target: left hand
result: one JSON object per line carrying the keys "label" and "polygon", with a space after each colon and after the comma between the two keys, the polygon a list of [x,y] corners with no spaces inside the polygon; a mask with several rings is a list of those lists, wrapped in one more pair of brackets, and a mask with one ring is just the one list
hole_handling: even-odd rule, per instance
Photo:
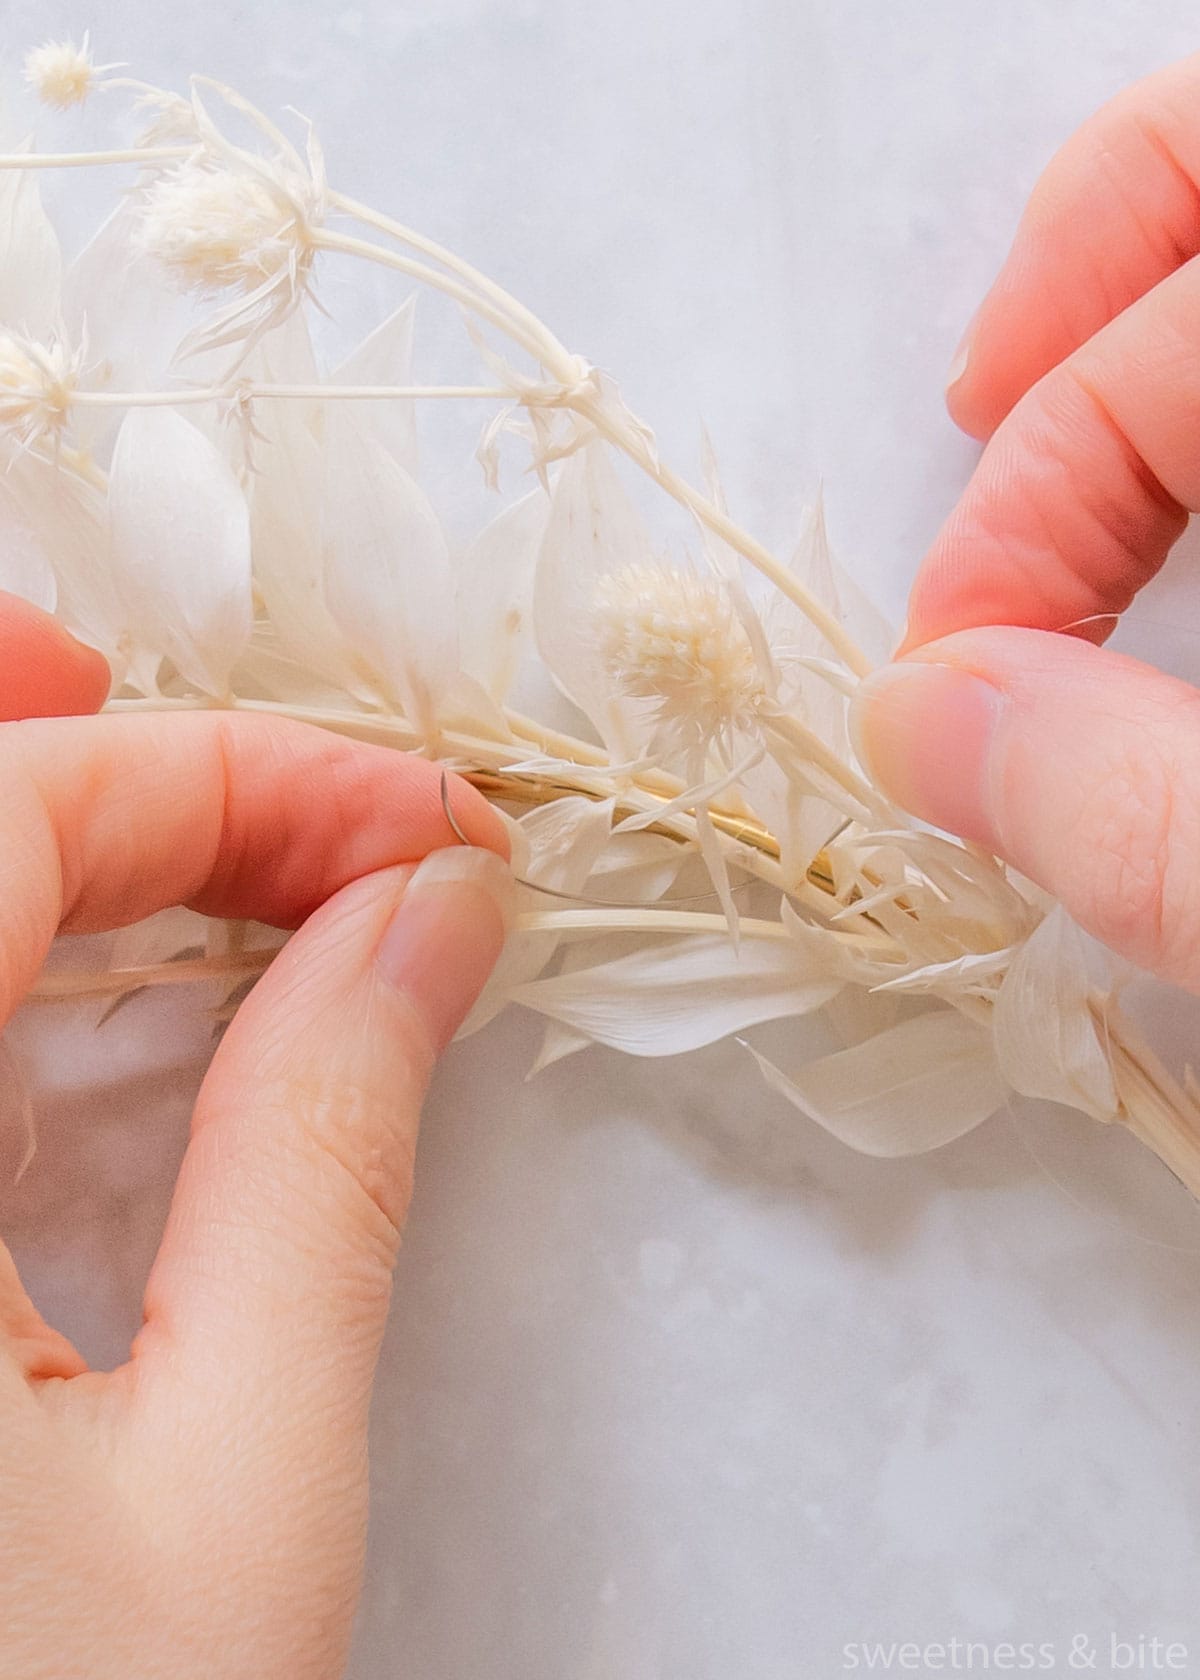
{"label": "left hand", "polygon": [[0,1676],[19,1680],[333,1680],[342,1670],[360,1580],[366,1529],[366,1429],[371,1386],[410,1187],[420,1103],[432,1064],[476,996],[504,941],[507,837],[501,821],[470,787],[455,783],[455,813],[478,845],[458,846],[441,810],[439,770],[429,762],[275,719],[204,712],[175,716],[38,717],[97,709],[109,687],[104,663],[35,610],[0,595],[0,704],[0,766],[0,1027],[38,972],[55,932],[114,928],[172,904],[300,928],[235,1017],[206,1075],[131,1359],[114,1373],[89,1372],[74,1348],[39,1315],[0,1245]]}

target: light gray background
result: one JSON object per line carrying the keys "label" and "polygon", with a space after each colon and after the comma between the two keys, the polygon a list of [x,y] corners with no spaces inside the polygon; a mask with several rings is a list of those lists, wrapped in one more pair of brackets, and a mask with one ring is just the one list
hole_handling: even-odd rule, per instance
{"label": "light gray background", "polygon": [[[1064,1657],[1073,1633],[1183,1639],[1200,1674],[1194,1565],[1200,1480],[1200,1229],[1167,1184],[1099,1129],[1023,1113],[918,1163],[878,1164],[848,1155],[759,1088],[736,1047],[650,1064],[593,1051],[524,1086],[533,1026],[512,1016],[452,1053],[436,1081],[376,1408],[371,1564],[351,1674],[358,1680],[806,1680],[840,1673],[846,1641],[1056,1640]],[[968,474],[974,451],[943,418],[940,384],[958,335],[1004,251],[1026,191],[1058,142],[1109,93],[1196,45],[1194,9],[1177,0],[524,0],[360,4],[32,0],[0,5],[10,50],[91,24],[99,54],[176,85],[194,68],[232,80],[270,109],[293,102],[317,121],[337,184],[428,230],[520,290],[568,341],[617,374],[670,453],[691,461],[699,417],[713,430],[736,510],[770,542],[787,543],[803,497],[823,480],[836,547],[897,619],[914,565]],[[58,1088],[42,1101],[40,1157],[0,1213],[42,1302],[97,1360],[117,1360],[128,1342],[208,1032],[182,997],[131,1005],[103,1032],[27,1013],[16,1042]],[[1191,1025],[1162,997],[1149,1005],[1161,1031],[1186,1041]],[[1185,557],[1160,595],[1160,623],[1188,590]],[[1189,638],[1157,639],[1142,639],[1196,666]]]}

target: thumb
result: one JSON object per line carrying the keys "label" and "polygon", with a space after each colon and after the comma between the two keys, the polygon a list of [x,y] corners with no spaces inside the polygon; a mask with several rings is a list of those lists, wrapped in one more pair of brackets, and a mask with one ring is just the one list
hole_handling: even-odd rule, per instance
{"label": "thumb", "polygon": [[929,823],[987,846],[1062,902],[1085,928],[1136,964],[1200,991],[1200,693],[1173,678],[1072,637],[1013,627],[964,632],[926,646],[864,681],[854,706],[857,749],[869,773],[897,803]]}
{"label": "thumb", "polygon": [[143,1422],[172,1446],[172,1471],[211,1484],[215,1467],[238,1458],[238,1478],[222,1478],[219,1522],[257,1534],[277,1558],[310,1555],[331,1515],[313,1481],[355,1493],[343,1506],[351,1529],[359,1519],[368,1401],[410,1185],[420,1106],[432,1065],[472,1004],[502,947],[513,889],[507,866],[492,852],[464,846],[435,851],[418,867],[385,869],[344,887],[312,915],[268,970],[232,1023],[202,1087],[164,1238],[150,1280],[132,1369]]}

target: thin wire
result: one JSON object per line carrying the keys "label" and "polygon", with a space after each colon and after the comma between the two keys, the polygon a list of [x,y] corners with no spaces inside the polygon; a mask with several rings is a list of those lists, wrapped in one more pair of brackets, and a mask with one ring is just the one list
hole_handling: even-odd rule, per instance
{"label": "thin wire", "polygon": [[1120,614],[1110,612],[1092,614],[1070,622],[1059,629],[1058,634],[1070,634],[1074,632],[1096,624],[1107,624],[1110,628],[1114,628],[1120,623]]}
{"label": "thin wire", "polygon": [[[578,905],[635,910],[650,908],[645,901],[614,900],[564,892],[522,877],[515,877],[517,883],[541,894],[563,901]],[[465,845],[474,845],[459,823],[451,807],[448,774],[444,769],[441,774],[440,791],[441,804],[447,823],[458,840]],[[659,905],[694,905],[719,901],[719,895],[714,890],[702,893],[685,895],[668,895],[653,901]],[[732,887],[733,892],[742,891],[754,884],[751,879]]]}

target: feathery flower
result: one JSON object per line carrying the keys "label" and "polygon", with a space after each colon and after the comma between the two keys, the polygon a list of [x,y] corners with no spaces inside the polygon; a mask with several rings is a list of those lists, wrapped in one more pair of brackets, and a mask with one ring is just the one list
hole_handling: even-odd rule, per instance
{"label": "feathery flower", "polygon": [[0,427],[15,434],[21,446],[27,448],[59,438],[68,419],[72,395],[79,381],[82,353],[74,351],[60,336],[42,344],[13,333],[0,333]]}
{"label": "feathery flower", "polygon": [[140,236],[145,247],[184,285],[216,290],[235,286],[251,292],[276,277],[306,271],[312,257],[304,242],[304,211],[284,189],[280,190],[259,177],[190,160],[159,177],[145,193]]}
{"label": "feathery flower", "polygon": [[313,235],[324,219],[326,195],[321,151],[310,133],[306,162],[272,123],[224,89],[217,89],[236,110],[251,120],[270,143],[270,151],[261,155],[238,147],[224,137],[194,90],[190,109],[197,150],[186,159],[149,174],[140,191],[137,243],[142,252],[157,259],[182,288],[209,293],[235,291],[243,295],[184,342],[180,354],[238,343],[244,356],[263,334],[290,314],[308,291],[316,248]]}
{"label": "feathery flower", "polygon": [[25,61],[24,78],[42,102],[56,109],[65,110],[84,102],[99,76],[115,66],[109,65],[96,67],[92,60],[86,33],[80,46],[69,40],[47,42],[29,53]]}
{"label": "feathery flower", "polygon": [[729,595],[720,578],[637,562],[597,579],[594,596],[598,645],[605,666],[619,692],[630,698],[655,700],[657,725],[684,745],[702,746],[751,726],[767,695],[766,674],[743,621],[735,614]]}

